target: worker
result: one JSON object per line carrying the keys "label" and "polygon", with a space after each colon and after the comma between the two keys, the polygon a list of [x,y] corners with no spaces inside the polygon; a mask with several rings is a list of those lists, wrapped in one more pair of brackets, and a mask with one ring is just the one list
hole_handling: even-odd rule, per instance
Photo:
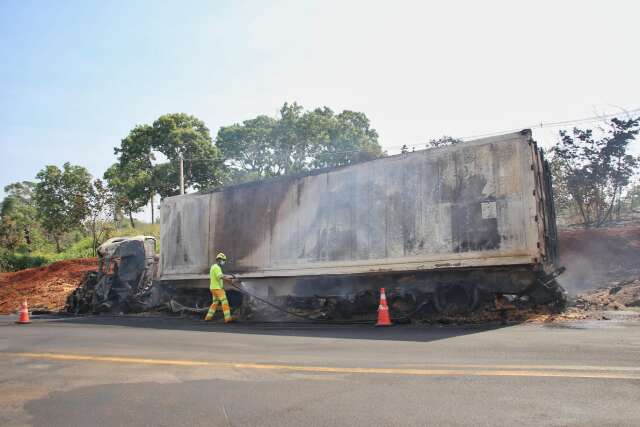
{"label": "worker", "polygon": [[212,303],[205,318],[205,321],[210,321],[213,317],[219,303],[220,303],[224,316],[225,323],[233,322],[227,297],[224,288],[224,280],[228,280],[230,278],[223,274],[222,267],[228,259],[224,253],[218,253],[216,257],[216,262],[210,267],[210,289],[212,296]]}

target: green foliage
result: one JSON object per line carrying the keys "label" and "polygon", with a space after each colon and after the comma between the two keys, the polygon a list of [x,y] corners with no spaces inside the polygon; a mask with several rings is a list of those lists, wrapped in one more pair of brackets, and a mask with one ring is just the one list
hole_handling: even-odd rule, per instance
{"label": "green foliage", "polygon": [[[278,123],[276,119],[265,116],[259,116],[242,123],[220,128],[216,140],[216,146],[221,150],[224,157],[230,161],[232,171],[242,171],[248,176],[259,178],[274,175],[278,172],[275,165],[275,145],[272,134]],[[242,174],[236,176],[236,182]]]}
{"label": "green foliage", "polygon": [[[601,227],[610,217],[616,201],[621,199],[624,189],[629,185],[631,178],[639,166],[639,159],[628,153],[628,147],[640,130],[640,117],[633,119],[624,120],[613,118],[596,137],[593,130],[575,128],[570,132],[560,130],[560,141],[552,149],[554,166],[552,169],[556,186],[565,190],[565,196],[569,203],[573,204],[580,215],[585,226]],[[559,203],[567,203],[565,199]]]}
{"label": "green foliage", "polygon": [[92,240],[90,236],[86,236],[79,230],[65,235],[63,242],[66,247],[58,253],[56,250],[55,245],[45,240],[36,239],[31,247],[19,247],[13,251],[4,249],[0,249],[0,271],[14,271],[26,268],[36,267],[60,260],[67,259],[90,257],[92,256]]}
{"label": "green foliage", "polygon": [[636,184],[629,190],[626,196],[626,200],[627,204],[631,210],[635,210],[640,208],[640,184]]}
{"label": "green foliage", "polygon": [[131,236],[137,236],[141,235],[150,236],[154,236],[156,239],[156,253],[159,253],[160,249],[160,224],[156,223],[152,224],[148,223],[138,223],[135,228],[125,227],[121,228],[116,231],[114,236],[124,237]]}
{"label": "green foliage", "polygon": [[48,263],[59,261],[67,259],[86,258],[95,256],[93,246],[93,240],[91,236],[81,236],[80,238],[62,251],[60,252],[53,253],[46,251],[37,252],[33,255],[39,255],[45,258]]}
{"label": "green foliage", "polygon": [[217,135],[216,144],[230,167],[229,177],[236,182],[288,174],[317,168],[338,166],[373,159],[384,155],[378,141],[378,134],[370,125],[368,118],[363,113],[346,110],[337,115],[330,109],[326,107],[304,112],[302,107],[295,103],[291,104],[285,103],[281,109],[279,117],[260,116],[231,126],[221,127]]}
{"label": "green foliage", "polygon": [[[114,151],[119,160],[103,174],[108,186],[114,195],[114,199],[119,210],[123,210],[129,217],[131,226],[134,227],[133,214],[140,211],[146,204],[151,202],[155,193],[163,197],[179,194],[179,159],[184,158],[184,171],[185,187],[200,190],[222,183],[225,169],[219,151],[213,144],[209,130],[199,118],[182,113],[162,115],[151,125],[137,125]],[[158,157],[167,158],[168,162],[156,163]]]}
{"label": "green foliage", "polygon": [[0,272],[15,271],[23,269],[42,266],[49,261],[44,256],[35,256],[18,252],[14,252],[4,249],[0,249]]}
{"label": "green foliage", "polygon": [[97,248],[103,236],[109,233],[113,226],[108,220],[110,215],[113,211],[114,199],[112,194],[106,185],[100,179],[95,179],[87,196],[87,216],[83,224],[90,234],[92,238],[92,242],[93,255],[95,256]]}
{"label": "green foliage", "polygon": [[144,223],[136,221],[136,226],[131,228],[129,224],[122,225],[124,226],[114,231],[112,237],[126,237],[143,235],[148,236],[160,237],[160,224],[156,223],[153,224],[149,223]]}
{"label": "green foliage", "polygon": [[318,109],[306,114],[303,118],[305,133],[310,135],[311,147],[310,152],[315,159],[311,163],[312,167],[332,167],[356,163],[382,157],[384,154],[379,144],[377,131],[371,128],[369,120],[364,113],[345,110],[341,113],[334,116],[332,111],[326,107]]}
{"label": "green foliage", "polygon": [[149,179],[147,173],[142,169],[137,168],[134,164],[128,163],[122,164],[117,162],[107,169],[104,175],[107,185],[113,196],[114,210],[114,217],[123,210],[129,218],[132,225],[134,225],[133,214],[138,212],[147,204],[149,193]]}
{"label": "green foliage", "polygon": [[140,125],[131,130],[128,136],[121,141],[120,147],[114,148],[114,152],[118,157],[118,162],[113,165],[105,172],[104,177],[110,190],[113,194],[116,210],[125,212],[129,218],[132,226],[134,226],[133,214],[139,212],[151,199],[155,191],[153,183],[154,168],[153,163],[155,156],[153,152],[153,132],[150,125]]}
{"label": "green foliage", "polygon": [[427,148],[434,148],[441,147],[458,144],[464,142],[462,139],[444,135],[442,137],[435,139],[430,139],[427,143]]}
{"label": "green foliage", "polygon": [[55,241],[57,251],[61,252],[60,241],[63,234],[78,226],[85,218],[88,212],[87,198],[91,190],[91,176],[85,167],[71,165],[68,161],[64,165],[62,170],[55,166],[47,166],[37,174],[36,178],[39,182],[35,186],[34,198],[39,221],[43,228]]}
{"label": "green foliage", "polygon": [[[94,242],[92,237],[79,229],[66,235],[66,247],[59,252],[55,251],[55,246],[45,241],[39,243],[38,247],[29,252],[19,248],[14,251],[0,248],[0,271],[14,271],[26,268],[36,267],[67,259],[94,257]],[[159,243],[160,225],[143,223],[136,221],[136,228],[132,228],[128,222],[119,228],[108,228],[106,232],[98,242],[100,244],[112,237],[121,236],[131,236],[144,235],[157,237],[156,252],[160,250]]]}
{"label": "green foliage", "polygon": [[33,196],[34,183],[26,181],[9,184],[3,189],[7,195],[0,205],[0,246],[10,249],[14,249],[20,245],[24,244],[28,246],[32,244],[34,230],[37,226],[36,219],[36,212],[32,198]]}
{"label": "green foliage", "polygon": [[567,187],[567,170],[563,167],[563,163],[558,157],[554,157],[549,161],[549,166],[552,177],[553,185],[553,191],[554,203],[557,213],[572,216],[575,207]]}
{"label": "green foliage", "polygon": [[185,187],[192,187],[197,190],[202,190],[220,184],[223,180],[224,169],[223,160],[217,147],[213,145],[209,130],[201,119],[182,113],[163,115],[152,124],[152,147],[161,153],[170,161],[156,172],[154,184],[158,194],[163,197],[179,194],[179,185],[178,166],[180,157],[184,158],[184,173]]}

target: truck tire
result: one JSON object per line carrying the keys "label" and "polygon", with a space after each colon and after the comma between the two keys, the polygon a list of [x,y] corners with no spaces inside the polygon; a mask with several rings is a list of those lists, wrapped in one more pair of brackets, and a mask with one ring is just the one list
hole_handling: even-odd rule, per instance
{"label": "truck tire", "polygon": [[479,291],[477,287],[473,285],[469,286],[465,286],[460,284],[452,284],[448,285],[444,284],[437,287],[434,296],[434,304],[436,309],[439,313],[447,315],[464,314],[472,312],[478,305],[480,298]]}

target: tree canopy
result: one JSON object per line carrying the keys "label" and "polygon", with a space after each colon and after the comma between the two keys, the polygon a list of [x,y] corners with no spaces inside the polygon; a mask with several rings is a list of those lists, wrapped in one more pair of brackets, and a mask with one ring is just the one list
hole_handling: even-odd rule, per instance
{"label": "tree canopy", "polygon": [[81,166],[72,165],[68,162],[63,165],[63,171],[56,166],[50,165],[41,170],[36,177],[38,181],[35,186],[34,199],[36,203],[38,217],[43,228],[55,241],[57,251],[61,251],[60,238],[64,233],[78,226],[86,216],[88,211],[87,204],[87,196],[91,190],[91,177],[87,169]]}
{"label": "tree canopy", "polygon": [[111,214],[113,214],[114,202],[112,192],[100,179],[96,179],[92,184],[86,198],[86,215],[83,223],[85,227],[91,235],[92,239],[92,245],[93,255],[96,255],[97,248],[101,239],[111,228],[108,219]]}
{"label": "tree canopy", "polygon": [[450,136],[444,135],[439,138],[433,138],[427,141],[427,148],[434,148],[448,146],[458,144],[464,142],[462,139]]}
{"label": "tree canopy", "polygon": [[179,194],[179,159],[184,158],[184,174],[185,186],[200,190],[223,183],[225,169],[218,149],[214,146],[209,130],[201,119],[182,113],[162,115],[151,125],[138,125],[122,140],[120,146],[114,149],[118,161],[107,170],[104,177],[113,193],[118,206],[127,212],[133,225],[133,214],[143,208],[149,202],[153,210],[153,196],[157,194],[162,198]]}
{"label": "tree canopy", "polygon": [[570,131],[560,130],[560,142],[552,148],[554,177],[557,186],[563,191],[559,194],[564,196],[560,203],[574,203],[585,225],[599,227],[603,225],[610,217],[616,202],[621,200],[623,191],[628,185],[639,164],[639,159],[628,152],[628,147],[640,130],[640,117],[633,119],[623,119],[613,118],[599,131],[595,132],[591,129],[583,129],[575,128]]}
{"label": "tree canopy", "polygon": [[181,156],[184,160],[184,175],[185,187],[192,187],[197,190],[202,190],[222,183],[224,174],[223,160],[218,149],[213,143],[209,130],[203,121],[193,116],[182,113],[164,115],[157,119],[152,126],[151,148],[168,158],[168,163],[161,163],[162,167],[155,171],[153,187],[163,197],[179,194],[179,160]]}
{"label": "tree canopy", "polygon": [[346,110],[337,114],[327,107],[306,111],[296,103],[291,104],[285,103],[276,118],[261,115],[238,124],[221,127],[216,138],[216,144],[227,161],[232,180],[243,181],[288,174],[317,168],[338,166],[373,159],[384,155],[378,141],[378,136],[364,113]]}
{"label": "tree canopy", "polygon": [[36,223],[36,212],[33,200],[33,192],[35,183],[27,181],[22,181],[5,186],[4,190],[7,195],[0,205],[0,244],[4,247],[10,249],[14,249],[23,242],[27,246],[31,245],[33,228]]}

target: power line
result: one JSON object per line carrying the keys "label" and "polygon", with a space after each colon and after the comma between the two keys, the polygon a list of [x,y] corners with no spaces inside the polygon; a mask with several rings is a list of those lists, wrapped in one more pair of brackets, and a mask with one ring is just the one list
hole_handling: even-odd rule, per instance
{"label": "power line", "polygon": [[[466,136],[458,138],[464,141],[521,131],[523,129],[531,129],[554,128],[577,124],[587,123],[604,120],[624,115],[629,116],[634,113],[640,113],[640,107],[622,112],[603,115],[598,115],[582,118],[562,121],[550,122],[542,122],[532,125],[504,130]],[[315,156],[350,154],[361,152],[365,152],[368,150],[356,149],[355,150],[339,151],[328,151],[315,154]],[[400,146],[385,147],[388,150],[400,149],[405,148],[410,149],[420,147],[426,147],[427,143],[421,143],[412,145],[404,144]],[[206,161],[223,163],[227,160],[215,158],[184,158],[183,161]]]}
{"label": "power line", "polygon": [[506,133],[515,132],[523,129],[550,128],[567,126],[567,125],[593,122],[603,120],[623,115],[631,115],[629,114],[640,112],[640,108],[634,108],[636,109],[628,110],[622,113],[615,113],[604,115],[599,115],[578,119],[554,122],[541,122],[535,125],[525,126],[509,130],[473,135],[459,138],[465,140],[478,138]]}
{"label": "power line", "polygon": [[[636,108],[631,110],[626,110],[620,113],[615,113],[604,115],[598,115],[584,118],[561,121],[553,122],[541,122],[537,124],[504,130],[466,136],[457,138],[465,141],[470,140],[520,131],[524,129],[533,129],[550,128],[567,126],[572,124],[576,124],[592,122],[603,120],[624,115],[630,115],[634,113],[640,113],[640,108]],[[404,147],[411,148],[425,146],[425,142],[413,145],[407,145],[391,147],[386,147],[389,149],[400,149]]]}

